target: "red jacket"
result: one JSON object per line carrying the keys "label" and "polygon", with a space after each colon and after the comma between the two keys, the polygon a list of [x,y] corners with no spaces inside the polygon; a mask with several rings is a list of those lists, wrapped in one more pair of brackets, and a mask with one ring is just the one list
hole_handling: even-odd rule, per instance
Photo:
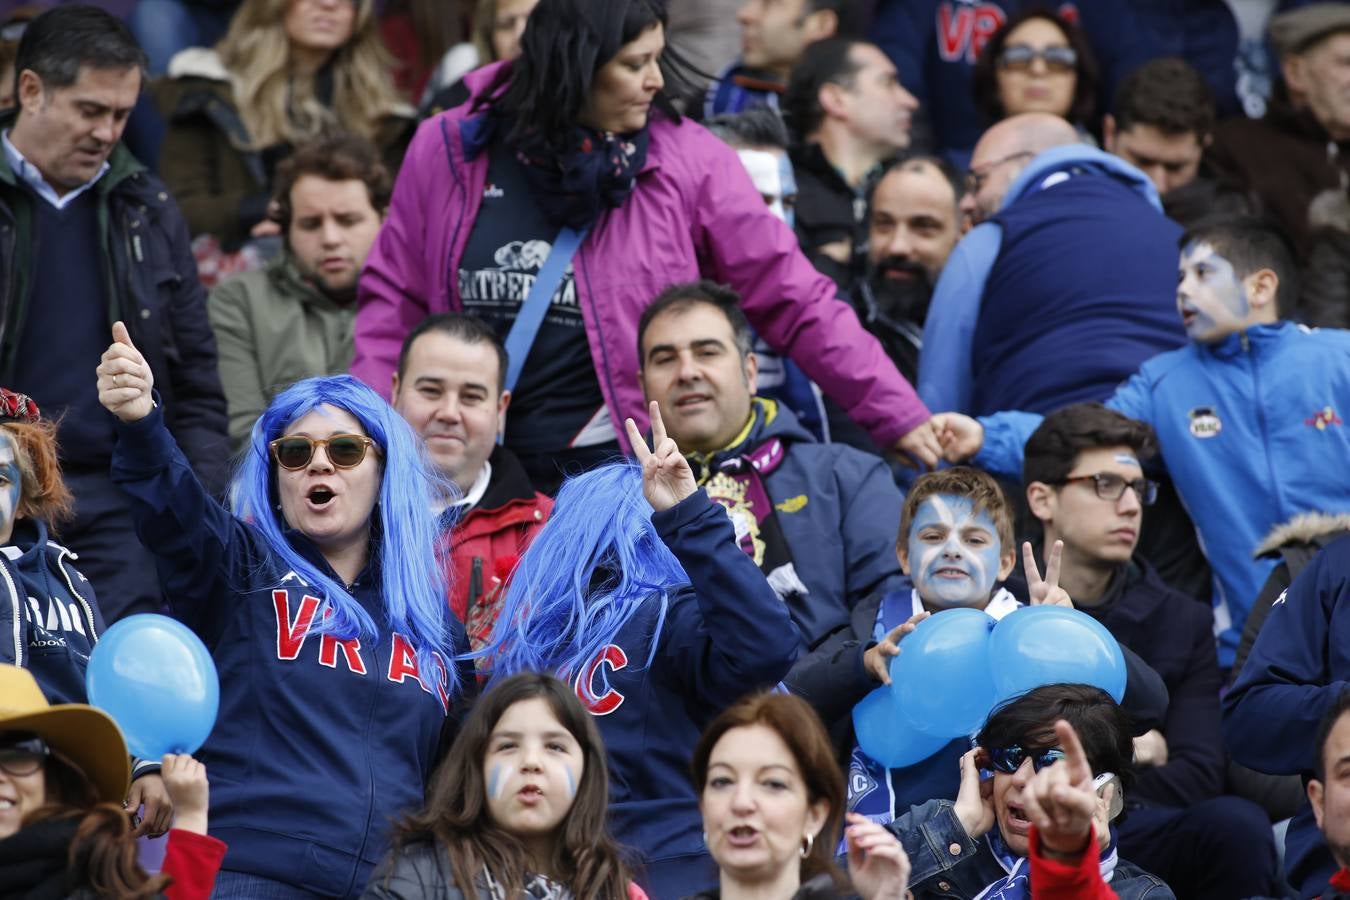
{"label": "red jacket", "polygon": [[445,537],[450,543],[451,608],[465,625],[472,650],[477,650],[485,643],[493,628],[502,597],[504,583],[520,557],[547,520],[553,506],[553,499],[534,491],[522,466],[509,450],[498,445],[488,460],[493,470],[483,498],[447,531]]}

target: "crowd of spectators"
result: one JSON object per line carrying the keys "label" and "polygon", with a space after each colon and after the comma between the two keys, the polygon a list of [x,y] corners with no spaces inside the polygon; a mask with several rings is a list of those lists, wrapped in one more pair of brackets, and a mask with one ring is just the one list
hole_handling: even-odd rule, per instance
{"label": "crowd of spectators", "polygon": [[[0,898],[531,899],[1350,898],[1350,443],[1350,2],[1294,0],[669,0],[294,0],[112,0],[6,6],[0,13],[0,757]],[[1071,608],[1099,622],[1122,649],[1125,692],[1054,683],[1000,701],[979,727],[899,767],[871,757],[852,713],[891,678],[908,636],[948,610],[980,610],[995,621],[1040,604]],[[107,626],[140,612],[173,615],[205,642],[220,674],[220,716],[196,757],[132,758],[113,718],[88,704],[84,670]],[[163,864],[151,864],[146,842],[166,834]]]}

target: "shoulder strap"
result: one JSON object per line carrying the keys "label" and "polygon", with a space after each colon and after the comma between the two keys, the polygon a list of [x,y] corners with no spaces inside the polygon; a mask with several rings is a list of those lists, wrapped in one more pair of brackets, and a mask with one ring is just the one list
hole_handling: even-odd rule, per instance
{"label": "shoulder strap", "polygon": [[566,269],[590,227],[577,230],[566,226],[559,231],[548,256],[540,270],[505,340],[508,362],[505,390],[513,390],[549,305],[552,296],[561,282]]}

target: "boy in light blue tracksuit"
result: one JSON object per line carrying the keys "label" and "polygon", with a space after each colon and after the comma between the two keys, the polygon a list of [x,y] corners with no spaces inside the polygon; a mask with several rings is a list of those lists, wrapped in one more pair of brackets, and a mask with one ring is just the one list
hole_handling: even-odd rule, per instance
{"label": "boy in light blue tracksuit", "polygon": [[[1158,436],[1161,459],[1193,521],[1214,574],[1214,611],[1220,666],[1231,666],[1247,613],[1274,565],[1274,560],[1252,558],[1256,547],[1273,526],[1303,512],[1350,512],[1350,434],[1343,420],[1345,398],[1350,397],[1350,333],[1331,329],[1313,330],[1278,320],[1278,306],[1293,303],[1295,269],[1286,244],[1266,225],[1240,220],[1199,226],[1183,236],[1178,308],[1191,341],[1186,347],[1151,358],[1105,402],[1108,407],[1151,425]],[[964,459],[1009,478],[1019,477],[1024,443],[1042,419],[1039,415],[1007,411],[976,420],[947,414],[939,418],[949,459]]]}

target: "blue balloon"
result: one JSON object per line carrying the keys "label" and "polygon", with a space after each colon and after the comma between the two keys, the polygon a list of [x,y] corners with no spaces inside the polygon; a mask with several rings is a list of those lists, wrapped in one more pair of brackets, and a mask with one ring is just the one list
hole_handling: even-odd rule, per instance
{"label": "blue balloon", "polygon": [[995,703],[997,696],[988,651],[991,631],[997,622],[981,609],[960,608],[940,611],[919,624],[914,632],[905,637],[891,669],[892,689],[913,727],[927,734],[948,739],[970,735],[982,725]]}
{"label": "blue balloon", "polygon": [[1119,703],[1124,696],[1126,680],[1125,662],[1118,643],[1105,626],[1081,611],[1064,607],[1041,605],[1019,609],[1004,617],[993,630],[989,647],[995,682],[1000,700],[1006,700],[1042,685],[1062,683],[1089,684],[1103,689]]}
{"label": "blue balloon", "polygon": [[875,689],[854,706],[852,714],[856,739],[861,750],[874,760],[889,768],[898,768],[914,764],[934,754],[948,743],[950,739],[926,734],[912,727],[898,705],[894,694],[886,686]]}
{"label": "blue balloon", "polygon": [[215,723],[219,705],[219,679],[212,657],[200,639],[185,624],[155,613],[130,616],[110,626],[95,646],[88,661],[86,680],[89,702],[112,716],[122,730],[131,753],[138,758],[157,760],[166,753],[193,753],[204,743]]}

